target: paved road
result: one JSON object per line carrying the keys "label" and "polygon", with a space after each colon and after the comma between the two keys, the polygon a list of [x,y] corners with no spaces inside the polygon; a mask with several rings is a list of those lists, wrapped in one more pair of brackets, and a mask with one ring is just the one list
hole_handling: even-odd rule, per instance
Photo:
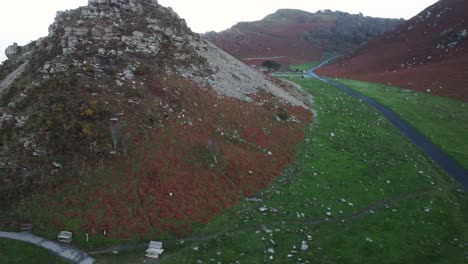
{"label": "paved road", "polygon": [[72,263],[81,264],[94,264],[94,259],[89,256],[84,252],[67,245],[57,243],[34,235],[29,233],[22,233],[4,232],[0,231],[0,237],[21,241],[33,244],[46,249]]}
{"label": "paved road", "polygon": [[468,171],[462,167],[459,163],[449,156],[413,127],[407,122],[399,117],[395,112],[375,101],[357,92],[344,85],[321,77],[314,72],[315,70],[333,60],[334,57],[323,62],[316,67],[308,71],[305,75],[306,78],[315,78],[332,85],[344,91],[352,96],[365,102],[372,106],[382,113],[384,117],[398,129],[405,136],[411,141],[435,162],[451,176],[463,186],[465,190],[468,190]]}

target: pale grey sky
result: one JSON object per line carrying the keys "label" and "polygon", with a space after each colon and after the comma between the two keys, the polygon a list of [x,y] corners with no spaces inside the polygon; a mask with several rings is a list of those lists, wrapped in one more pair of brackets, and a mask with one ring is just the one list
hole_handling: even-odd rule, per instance
{"label": "pale grey sky", "polygon": [[[338,10],[353,13],[361,12],[365,15],[381,17],[402,18],[408,19],[438,0],[314,0],[229,0],[159,0],[159,3],[165,6],[171,6],[181,17],[185,19],[193,31],[201,33],[213,30],[218,31],[228,28],[238,22],[259,20],[281,8],[292,8],[313,12],[324,9]],[[48,25],[52,23],[57,11],[76,8],[87,4],[88,0],[1,0],[0,17],[0,61],[6,59],[4,53],[5,48],[14,42],[24,45],[48,34]]]}

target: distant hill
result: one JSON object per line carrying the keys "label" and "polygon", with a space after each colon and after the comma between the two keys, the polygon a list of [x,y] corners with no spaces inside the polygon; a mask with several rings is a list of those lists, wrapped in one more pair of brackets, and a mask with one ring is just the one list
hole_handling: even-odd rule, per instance
{"label": "distant hill", "polygon": [[299,10],[281,9],[259,21],[238,23],[231,28],[219,33],[213,32],[206,33],[204,37],[237,58],[242,60],[248,64],[259,64],[266,59],[271,59],[284,64],[292,64],[320,60],[329,53],[344,53],[353,50],[371,38],[377,36],[401,23],[403,20],[366,17],[361,14],[353,15],[339,11],[335,12],[328,10],[311,13]]}
{"label": "distant hill", "polygon": [[357,51],[319,70],[318,73],[329,76],[351,78],[383,83],[388,83],[421,91],[426,91],[438,95],[468,101],[468,12],[468,1],[462,0],[441,0],[406,22],[396,28],[373,40]]}

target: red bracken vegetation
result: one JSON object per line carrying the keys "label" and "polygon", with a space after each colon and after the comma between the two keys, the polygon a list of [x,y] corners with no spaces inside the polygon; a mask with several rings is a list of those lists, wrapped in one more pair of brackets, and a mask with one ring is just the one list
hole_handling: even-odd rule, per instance
{"label": "red bracken vegetation", "polygon": [[204,35],[204,37],[237,58],[250,65],[261,65],[264,60],[273,60],[285,65],[306,63],[312,61],[319,61],[330,52],[336,52],[340,53],[356,48],[371,36],[379,35],[384,31],[389,29],[401,21],[396,20],[365,17],[361,15],[352,15],[342,12],[334,12],[327,10],[314,13],[299,10],[281,9],[259,21],[239,23],[231,28],[220,33],[210,32]]}
{"label": "red bracken vegetation", "polygon": [[[305,127],[311,119],[311,112],[306,109],[285,104],[270,94],[252,96],[255,104],[219,96],[208,87],[200,88],[190,81],[175,78],[167,80],[152,80],[146,87],[152,94],[145,104],[162,113],[159,128],[152,129],[152,133],[135,138],[135,145],[128,156],[118,156],[114,166],[95,175],[67,180],[60,189],[48,195],[44,202],[50,210],[41,225],[51,228],[65,228],[73,231],[94,234],[106,230],[109,236],[123,239],[144,238],[152,235],[170,233],[180,237],[190,233],[193,225],[206,223],[223,210],[237,203],[241,197],[251,195],[266,188],[293,159],[296,144],[303,139]],[[219,149],[216,163],[207,146],[208,139],[214,141]],[[285,114],[300,121],[285,120]],[[277,118],[279,113],[282,119]]]}
{"label": "red bracken vegetation", "polygon": [[328,76],[357,79],[405,87],[420,91],[430,90],[432,94],[468,101],[468,37],[467,33],[468,27],[468,2],[463,0],[441,0],[408,21],[382,36],[371,41],[359,50],[318,70],[319,74]]}

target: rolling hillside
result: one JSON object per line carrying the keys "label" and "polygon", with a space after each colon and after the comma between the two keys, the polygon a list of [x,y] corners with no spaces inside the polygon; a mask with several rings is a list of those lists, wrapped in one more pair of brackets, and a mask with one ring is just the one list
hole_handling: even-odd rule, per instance
{"label": "rolling hillside", "polygon": [[399,86],[461,100],[468,101],[468,13],[468,2],[463,0],[441,0],[396,28],[373,40],[358,50],[318,70],[321,75],[357,79]]}
{"label": "rolling hillside", "polygon": [[311,13],[299,10],[281,9],[259,21],[239,23],[231,28],[219,33],[214,32],[206,33],[204,37],[237,58],[248,64],[258,64],[267,59],[274,60],[284,64],[297,64],[312,61],[317,61],[332,53],[343,53],[353,50],[371,38],[377,36],[399,24],[402,20],[365,17],[361,14],[355,15],[337,11],[333,12],[328,10]]}

